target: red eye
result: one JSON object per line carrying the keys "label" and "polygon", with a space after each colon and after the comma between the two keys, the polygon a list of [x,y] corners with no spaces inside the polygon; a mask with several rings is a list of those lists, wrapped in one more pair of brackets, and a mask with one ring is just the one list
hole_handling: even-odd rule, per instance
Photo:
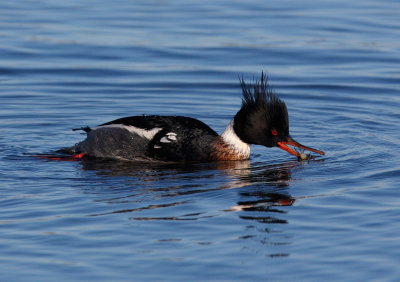
{"label": "red eye", "polygon": [[271,131],[272,135],[276,135],[274,136],[278,135],[278,132],[274,129]]}

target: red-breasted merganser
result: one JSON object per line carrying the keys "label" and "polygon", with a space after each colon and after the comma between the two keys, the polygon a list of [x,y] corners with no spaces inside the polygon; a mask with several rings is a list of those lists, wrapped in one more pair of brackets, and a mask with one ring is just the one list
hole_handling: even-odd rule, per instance
{"label": "red-breasted merganser", "polygon": [[289,134],[289,121],[287,109],[285,103],[274,94],[268,84],[266,76],[262,74],[260,80],[255,82],[251,85],[245,83],[243,79],[240,80],[243,95],[241,108],[220,136],[205,123],[193,118],[181,116],[157,116],[159,115],[125,117],[90,128],[86,127],[74,130],[84,130],[87,134],[87,138],[69,149],[74,154],[71,158],[80,158],[87,156],[102,158],[129,160],[153,160],[158,161],[201,162],[237,160],[247,160],[250,155],[250,144],[262,145],[268,147],[278,147],[299,158],[301,154],[287,145],[324,155],[324,152],[302,145],[291,138]]}

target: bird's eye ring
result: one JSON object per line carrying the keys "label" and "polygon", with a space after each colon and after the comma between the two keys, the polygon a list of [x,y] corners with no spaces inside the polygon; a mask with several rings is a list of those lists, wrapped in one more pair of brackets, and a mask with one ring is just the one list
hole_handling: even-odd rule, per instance
{"label": "bird's eye ring", "polygon": [[274,128],[273,130],[271,130],[272,135],[276,135],[274,136],[278,135],[278,133]]}

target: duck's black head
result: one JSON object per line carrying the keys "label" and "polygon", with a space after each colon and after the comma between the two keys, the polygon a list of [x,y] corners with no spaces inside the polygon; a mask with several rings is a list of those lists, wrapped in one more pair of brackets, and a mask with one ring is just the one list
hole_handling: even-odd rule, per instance
{"label": "duck's black head", "polygon": [[304,146],[295,141],[290,137],[289,130],[289,119],[286,104],[274,94],[268,83],[267,77],[262,72],[260,80],[256,80],[253,84],[246,84],[242,78],[240,81],[243,95],[241,108],[234,118],[234,130],[238,137],[244,142],[250,144],[262,145],[268,147],[279,147],[298,157],[301,155],[286,145],[286,144],[322,154],[323,152]]}
{"label": "duck's black head", "polygon": [[234,130],[241,140],[249,144],[263,145],[267,147],[277,146],[277,142],[284,140],[289,136],[289,121],[287,108],[284,102],[277,97],[272,91],[268,84],[267,77],[262,73],[261,79],[256,81],[252,84],[246,84],[242,78],[240,81],[243,95],[241,108],[234,118]]}

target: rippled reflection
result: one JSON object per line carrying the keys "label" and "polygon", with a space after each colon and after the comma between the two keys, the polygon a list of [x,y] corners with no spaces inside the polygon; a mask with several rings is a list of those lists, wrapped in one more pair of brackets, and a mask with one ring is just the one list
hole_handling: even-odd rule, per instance
{"label": "rippled reflection", "polygon": [[[285,188],[290,182],[292,169],[300,167],[300,163],[295,161],[271,165],[251,165],[250,161],[227,162],[203,164],[171,164],[149,163],[139,163],[108,161],[83,161],[82,165],[83,171],[90,171],[101,177],[123,177],[124,188],[119,189],[120,193],[114,193],[112,197],[106,197],[96,200],[112,204],[117,208],[122,204],[130,204],[140,205],[139,207],[119,209],[115,209],[109,212],[97,215],[117,213],[139,213],[145,211],[169,208],[187,204],[193,201],[190,196],[228,189],[236,189],[240,199],[234,207],[221,207],[220,211],[229,212],[237,211],[252,212],[281,213],[278,206],[290,206],[296,200],[290,196]],[[130,219],[141,220],[196,220],[208,216],[203,213],[194,213],[177,216],[133,217]],[[255,217],[240,215],[241,219],[255,220],[270,223],[282,223],[280,219],[273,220],[269,214],[263,218],[259,215]],[[154,200],[162,200],[162,204],[155,204]]]}
{"label": "rippled reflection", "polygon": [[[290,185],[292,172],[302,168],[302,163],[295,161],[268,165],[246,161],[199,164],[134,163],[130,162],[102,161],[83,161],[81,163],[83,173],[92,173],[106,183],[112,183],[103,187],[97,187],[98,191],[87,191],[87,193],[95,193],[97,197],[95,201],[107,204],[107,211],[94,214],[90,216],[126,215],[128,220],[144,222],[152,221],[177,222],[190,222],[221,217],[227,213],[237,213],[238,219],[247,222],[237,238],[250,250],[259,251],[259,245],[275,246],[288,245],[292,244],[292,238],[282,235],[280,225],[289,223],[284,216],[287,212],[287,207],[292,205],[295,201],[286,188]],[[279,246],[276,250],[271,250],[269,246],[265,251],[268,257],[285,257],[291,255]],[[182,239],[179,235],[176,239]]]}

